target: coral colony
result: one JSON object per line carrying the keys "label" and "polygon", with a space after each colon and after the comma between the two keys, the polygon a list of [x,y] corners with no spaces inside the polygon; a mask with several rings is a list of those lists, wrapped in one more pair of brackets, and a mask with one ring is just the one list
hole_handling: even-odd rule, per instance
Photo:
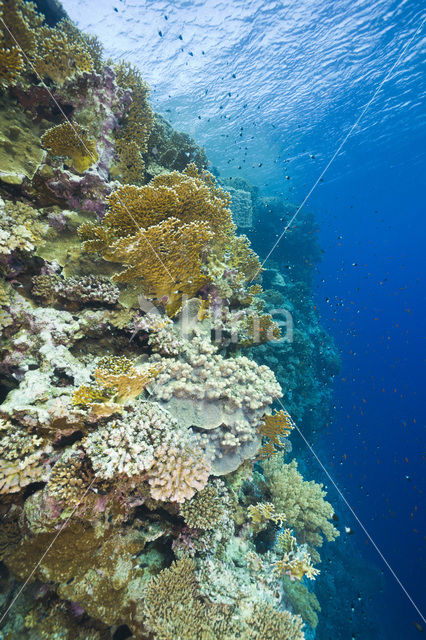
{"label": "coral colony", "polygon": [[[318,547],[339,534],[330,521],[334,512],[320,484],[303,480],[295,461],[286,462],[295,418],[310,428],[304,414],[316,407],[315,421],[321,423],[337,358],[329,339],[320,329],[303,280],[282,279],[277,269],[263,275],[258,257],[239,228],[250,225],[261,198],[244,183],[228,185],[208,172],[205,152],[189,137],[176,131],[150,108],[148,88],[138,70],[124,62],[116,65],[103,61],[101,45],[65,19],[50,27],[32,3],[21,0],[0,1],[1,144],[0,149],[0,309],[2,402],[0,406],[0,605],[5,611],[25,581],[29,581],[3,622],[0,638],[100,640],[115,637],[161,640],[300,640],[308,637],[318,620],[319,603],[312,589],[320,560]],[[293,343],[280,339],[280,328],[269,311],[275,303],[300,312]],[[321,377],[315,367],[313,353],[321,364]]]}

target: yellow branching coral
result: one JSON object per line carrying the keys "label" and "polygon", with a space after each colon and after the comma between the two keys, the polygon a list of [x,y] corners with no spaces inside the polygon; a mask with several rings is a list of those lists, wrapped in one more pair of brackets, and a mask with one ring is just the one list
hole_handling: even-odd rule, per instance
{"label": "yellow branching coral", "polygon": [[262,460],[267,459],[279,452],[277,448],[282,446],[281,438],[288,437],[289,433],[294,427],[290,416],[284,409],[272,415],[268,415],[264,416],[263,420],[259,427],[259,432],[262,436],[267,437],[269,441],[262,447],[257,457]]}
{"label": "yellow branching coral", "polygon": [[141,227],[145,229],[170,217],[178,218],[182,223],[201,222],[206,222],[216,238],[228,236],[234,229],[231,213],[228,207],[227,194],[218,187],[212,186],[212,181],[206,178],[207,172],[199,173],[191,163],[183,172],[174,172],[153,178],[148,185],[141,187],[130,185],[124,185],[113,192],[108,198],[109,209],[103,220],[103,226],[110,228],[113,235],[120,237],[134,234]]}
{"label": "yellow branching coral", "polygon": [[16,46],[9,49],[0,49],[0,86],[6,87],[15,84],[24,68],[24,64],[22,56]]}
{"label": "yellow branching coral", "polygon": [[160,372],[162,367],[157,364],[140,367],[134,367],[132,361],[123,356],[106,356],[100,359],[94,373],[96,385],[82,385],[74,391],[72,400],[74,405],[90,409],[91,413],[99,417],[106,416],[121,410],[124,403],[140,394],[143,390]]}
{"label": "yellow branching coral", "polygon": [[149,88],[142,78],[137,68],[126,62],[121,62],[115,66],[117,84],[123,88],[132,90],[132,101],[127,114],[116,137],[119,162],[118,168],[121,175],[122,183],[143,184],[145,167],[142,155],[146,153],[148,148],[148,141],[154,122],[154,114],[148,102]]}
{"label": "yellow branching coral", "polygon": [[112,392],[98,387],[94,385],[82,385],[73,392],[72,400],[74,405],[84,407],[89,407],[94,404],[98,404],[106,402],[111,398]]}
{"label": "yellow branching coral", "polygon": [[88,137],[83,128],[77,123],[72,123],[66,122],[49,129],[44,133],[41,139],[42,146],[55,156],[67,156],[71,158],[75,169],[81,173],[88,169],[92,164],[97,162],[98,156],[96,149],[96,142]]}
{"label": "yellow branching coral", "polygon": [[183,173],[175,172],[154,178],[149,184],[143,187],[125,185],[112,193],[108,199],[109,210],[100,224],[87,223],[80,226],[79,232],[85,250],[100,252],[106,260],[123,264],[128,268],[112,278],[117,282],[130,282],[142,278],[145,295],[159,299],[166,298],[168,312],[172,313],[178,309],[183,293],[191,297],[208,282],[208,274],[202,271],[202,260],[207,248],[224,242],[234,228],[226,194],[208,176],[208,172],[199,173],[195,166],[189,165]]}
{"label": "yellow branching coral", "polygon": [[326,493],[323,489],[323,485],[312,481],[305,481],[297,469],[297,464],[294,460],[288,464],[283,464],[279,458],[273,458],[262,463],[267,485],[271,495],[273,504],[277,510],[285,512],[287,524],[294,529],[300,541],[309,545],[311,554],[317,562],[317,557],[312,548],[319,547],[323,544],[323,537],[330,541],[336,538],[340,534],[330,521],[334,511],[330,503],[325,500]]}
{"label": "yellow branching coral", "polygon": [[[183,293],[191,297],[207,282],[207,276],[201,272],[201,255],[213,236],[207,224],[202,222],[193,222],[189,224],[182,224],[175,218],[169,218],[147,229],[142,229],[133,236],[124,237],[114,241],[106,235],[109,245],[102,250],[102,255],[106,260],[123,263],[128,268],[112,277],[115,282],[131,282],[140,279],[143,284],[145,295],[165,302],[168,311],[171,315],[179,308]],[[87,228],[84,224],[79,230],[84,239]],[[83,247],[91,249],[99,245],[85,243]],[[102,225],[98,229],[103,232]],[[100,237],[96,242],[101,242]]]}
{"label": "yellow branching coral", "polygon": [[131,361],[124,357],[106,356],[99,362],[94,374],[96,382],[100,387],[114,390],[115,400],[118,402],[123,402],[133,398],[140,394],[143,390],[160,372],[162,367],[156,364],[138,368],[133,367]]}
{"label": "yellow branching coral", "polygon": [[[60,86],[77,72],[91,71],[93,67],[92,59],[97,60],[97,50],[96,45],[89,37],[85,38],[66,20],[60,21],[56,27],[52,28],[43,24],[44,16],[38,12],[34,3],[21,0],[9,0],[1,3],[0,14],[6,26],[0,25],[0,83],[15,83],[17,79],[23,76],[26,71],[36,71],[40,76],[49,78],[56,84]],[[30,61],[30,65],[25,65],[26,58]]]}
{"label": "yellow branching coral", "polygon": [[25,2],[22,0],[8,0],[1,2],[0,14],[6,25],[5,29],[1,23],[0,36],[1,34],[0,47],[10,48],[14,47],[21,48],[29,58],[35,56],[38,40],[38,34],[44,19],[42,15],[37,12],[35,3],[29,2]]}
{"label": "yellow branching coral", "polygon": [[246,283],[259,276],[262,271],[261,264],[257,255],[251,247],[249,239],[244,235],[232,237],[225,249],[230,253],[230,259],[229,263],[230,267],[237,270],[244,275]]}
{"label": "yellow branching coral", "polygon": [[274,569],[277,573],[289,576],[291,580],[300,580],[305,576],[309,579],[313,580],[321,572],[313,566],[311,557],[305,547],[299,547],[295,537],[290,529],[286,529],[278,534],[276,545],[276,550],[283,553],[282,558],[276,562]]}
{"label": "yellow branching coral", "polygon": [[60,86],[69,78],[79,72],[90,72],[93,67],[91,58],[88,52],[82,43],[71,39],[66,32],[62,31],[59,24],[57,28],[53,28],[45,26],[40,29],[37,56],[34,62],[34,67],[37,73],[43,77],[47,76],[56,84]]}
{"label": "yellow branching coral", "polygon": [[260,502],[255,505],[251,505],[248,507],[247,514],[256,531],[259,531],[265,528],[270,521],[279,526],[282,526],[286,519],[286,515],[283,513],[277,513],[273,504],[268,502],[264,503]]}

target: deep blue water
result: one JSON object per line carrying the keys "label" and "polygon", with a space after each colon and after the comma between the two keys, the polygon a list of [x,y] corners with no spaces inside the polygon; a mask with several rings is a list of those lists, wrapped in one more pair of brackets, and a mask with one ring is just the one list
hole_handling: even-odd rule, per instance
{"label": "deep blue water", "polygon": [[[98,34],[112,58],[123,57],[139,65],[152,88],[153,106],[167,117],[174,126],[193,135],[206,148],[209,158],[224,176],[242,175],[258,186],[264,195],[279,195],[296,206],[302,202],[395,62],[399,62],[305,205],[318,219],[323,258],[316,271],[315,295],[324,325],[333,336],[342,355],[342,370],[335,383],[335,411],[317,453],[419,609],[424,612],[424,426],[426,409],[424,399],[424,365],[426,208],[424,190],[425,183],[426,108],[424,3],[420,1],[268,1],[134,1],[106,0],[100,9],[98,1],[65,0],[64,6],[82,29]],[[413,623],[421,623],[421,617],[346,508],[340,504],[341,524],[353,527],[347,550],[358,550],[382,572],[386,583],[384,596],[377,594],[376,618],[390,640],[412,639],[422,636]],[[328,486],[330,499],[336,503],[339,497],[313,459],[311,472]],[[350,638],[350,626],[342,623],[344,637]],[[376,601],[366,583],[364,596]]]}

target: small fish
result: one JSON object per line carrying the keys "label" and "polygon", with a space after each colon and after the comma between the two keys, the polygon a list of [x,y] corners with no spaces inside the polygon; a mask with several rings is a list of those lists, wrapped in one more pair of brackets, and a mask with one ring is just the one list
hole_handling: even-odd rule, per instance
{"label": "small fish", "polygon": [[423,633],[424,631],[423,627],[416,621],[413,623],[416,628],[418,631]]}
{"label": "small fish", "polygon": [[353,535],[354,533],[354,531],[349,527],[345,526],[345,532],[349,535]]}

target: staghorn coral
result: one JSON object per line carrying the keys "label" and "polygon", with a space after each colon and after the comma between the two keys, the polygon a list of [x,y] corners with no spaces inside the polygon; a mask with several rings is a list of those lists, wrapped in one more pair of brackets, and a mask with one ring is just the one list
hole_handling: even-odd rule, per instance
{"label": "staghorn coral", "polygon": [[218,480],[213,483],[209,484],[192,498],[181,505],[179,512],[189,527],[203,529],[213,529],[219,526],[225,516],[229,498],[222,482]]}
{"label": "staghorn coral", "polygon": [[201,490],[206,486],[212,467],[200,448],[186,443],[178,443],[170,445],[163,444],[155,450],[154,455],[155,461],[149,475],[150,492],[152,497],[156,500],[176,502],[180,503],[193,497],[196,492]]}
{"label": "staghorn coral", "polygon": [[55,156],[67,156],[71,158],[75,169],[80,173],[84,172],[93,164],[97,162],[98,156],[96,149],[96,142],[88,137],[80,124],[74,123],[66,122],[48,129],[42,136],[41,139],[42,146]]}
{"label": "staghorn coral", "polygon": [[83,445],[90,459],[97,478],[109,480],[120,474],[130,478],[139,476],[148,481],[151,495],[155,500],[182,502],[192,497],[197,490],[201,490],[207,482],[211,466],[203,456],[190,432],[180,427],[170,414],[155,403],[147,402],[140,402],[124,412],[120,419],[109,423],[95,431],[85,438]]}
{"label": "staghorn coral", "polygon": [[55,464],[49,477],[46,491],[58,501],[64,501],[71,507],[78,504],[93,481],[93,475],[88,464],[83,458],[82,451],[71,450],[64,453],[61,457]]}
{"label": "staghorn coral", "polygon": [[[323,485],[312,481],[305,481],[297,469],[297,462],[293,460],[288,464],[283,464],[279,458],[262,461],[262,465],[268,487],[275,509],[285,512],[287,524],[294,529],[300,541],[309,545],[310,549],[322,546],[324,538],[331,542],[340,534],[329,520],[333,514],[333,509],[330,503],[325,500],[326,493],[323,489]],[[314,559],[317,560],[317,554],[313,554]]]}
{"label": "staghorn coral", "polygon": [[205,602],[201,597],[193,560],[185,556],[150,580],[145,591],[145,624],[157,640],[174,640],[178,638],[182,640],[232,640],[245,630],[243,624],[232,619],[230,608]]}
{"label": "staghorn coral", "polygon": [[9,49],[5,48],[0,48],[0,86],[5,87],[15,84],[18,80],[24,68],[24,62],[21,53],[17,47],[13,47]]}

